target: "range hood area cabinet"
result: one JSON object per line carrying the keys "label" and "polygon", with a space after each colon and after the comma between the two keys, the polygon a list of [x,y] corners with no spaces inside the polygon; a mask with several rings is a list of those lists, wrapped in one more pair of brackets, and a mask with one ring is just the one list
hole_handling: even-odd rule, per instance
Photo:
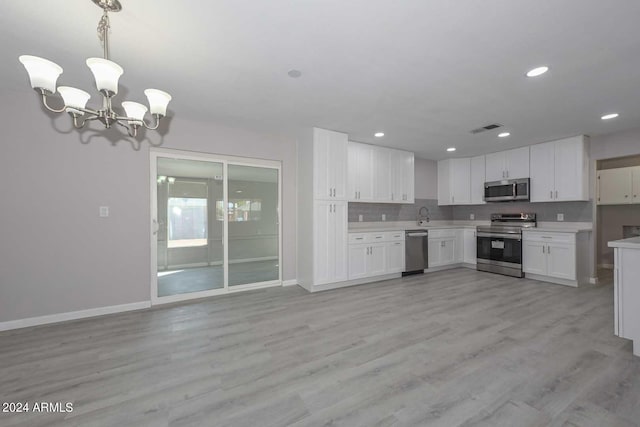
{"label": "range hood area cabinet", "polygon": [[597,173],[597,205],[604,205],[640,204],[640,165],[633,167],[629,167],[599,170]]}
{"label": "range hood area cabinet", "polygon": [[522,148],[513,149],[486,155],[486,182],[499,181],[505,179],[511,179],[528,178],[530,161],[529,147],[520,147]]}
{"label": "range hood area cabinet", "polygon": [[530,202],[538,202],[583,201],[589,201],[589,151],[588,138],[583,135],[569,138],[530,146]]}
{"label": "range hood area cabinet", "polygon": [[397,203],[414,203],[414,153],[401,150],[348,141],[348,202]]}

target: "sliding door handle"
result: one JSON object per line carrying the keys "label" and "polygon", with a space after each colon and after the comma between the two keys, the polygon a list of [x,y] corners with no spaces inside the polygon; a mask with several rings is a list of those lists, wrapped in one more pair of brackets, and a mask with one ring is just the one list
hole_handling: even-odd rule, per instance
{"label": "sliding door handle", "polygon": [[158,232],[160,227],[158,222],[154,217],[152,220],[154,227],[153,231],[153,235],[157,235]]}

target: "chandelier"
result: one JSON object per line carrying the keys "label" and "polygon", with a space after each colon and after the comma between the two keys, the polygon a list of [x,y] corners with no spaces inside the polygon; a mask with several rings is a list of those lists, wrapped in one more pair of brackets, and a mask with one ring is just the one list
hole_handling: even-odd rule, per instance
{"label": "chandelier", "polygon": [[[141,126],[151,130],[157,129],[161,120],[166,114],[167,106],[171,98],[169,94],[157,89],[148,89],[144,91],[149,103],[149,110],[145,105],[135,102],[126,101],[121,104],[126,115],[122,116],[115,111],[112,106],[112,101],[118,90],[118,81],[124,70],[117,64],[109,59],[109,35],[110,25],[108,12],[118,12],[123,8],[118,0],[91,0],[104,10],[97,27],[98,35],[103,47],[103,58],[90,58],[85,61],[94,76],[97,89],[102,96],[102,108],[96,110],[85,108],[91,94],[77,88],[65,86],[56,87],[57,80],[64,70],[53,62],[36,56],[24,55],[20,56],[19,60],[25,67],[29,75],[31,86],[41,95],[43,105],[50,111],[57,113],[67,112],[71,115],[74,127],[78,129],[83,128],[88,122],[99,120],[107,129],[117,124],[125,128],[131,137],[136,137]],[[48,103],[48,98],[58,91],[64,102],[64,107],[60,109],[52,108]],[[144,120],[148,110],[154,120],[150,124]]]}

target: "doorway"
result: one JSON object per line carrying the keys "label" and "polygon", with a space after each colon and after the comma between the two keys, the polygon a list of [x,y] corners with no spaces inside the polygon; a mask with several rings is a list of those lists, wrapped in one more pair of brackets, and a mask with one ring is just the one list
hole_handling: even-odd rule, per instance
{"label": "doorway", "polygon": [[151,293],[152,304],[159,304],[229,293],[235,291],[281,285],[281,185],[280,181],[281,169],[279,162],[256,159],[229,157],[154,148],[151,152]]}

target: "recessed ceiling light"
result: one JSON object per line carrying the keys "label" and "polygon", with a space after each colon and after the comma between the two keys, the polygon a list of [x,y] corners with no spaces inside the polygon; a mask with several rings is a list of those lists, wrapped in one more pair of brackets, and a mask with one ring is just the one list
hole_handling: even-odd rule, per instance
{"label": "recessed ceiling light", "polygon": [[550,69],[546,66],[542,66],[533,69],[526,73],[526,76],[529,77],[536,77],[541,75],[547,72]]}
{"label": "recessed ceiling light", "polygon": [[446,151],[451,152],[457,151],[456,150],[456,148],[454,147],[450,147],[449,149],[448,147]]}
{"label": "recessed ceiling light", "polygon": [[511,135],[509,132],[503,132],[499,134],[498,133],[498,137],[502,138],[507,137]]}
{"label": "recessed ceiling light", "polygon": [[600,118],[603,120],[607,120],[615,118],[616,118],[620,115],[617,113],[611,113],[609,114],[604,115]]}
{"label": "recessed ceiling light", "polygon": [[287,72],[288,76],[292,78],[297,78],[301,77],[302,74],[300,70],[294,69],[292,69]]}
{"label": "recessed ceiling light", "polygon": [[378,132],[374,134],[374,136],[379,138],[384,136],[385,134],[382,132]]}
{"label": "recessed ceiling light", "polygon": [[236,190],[235,192],[239,194],[242,193],[242,190]]}

